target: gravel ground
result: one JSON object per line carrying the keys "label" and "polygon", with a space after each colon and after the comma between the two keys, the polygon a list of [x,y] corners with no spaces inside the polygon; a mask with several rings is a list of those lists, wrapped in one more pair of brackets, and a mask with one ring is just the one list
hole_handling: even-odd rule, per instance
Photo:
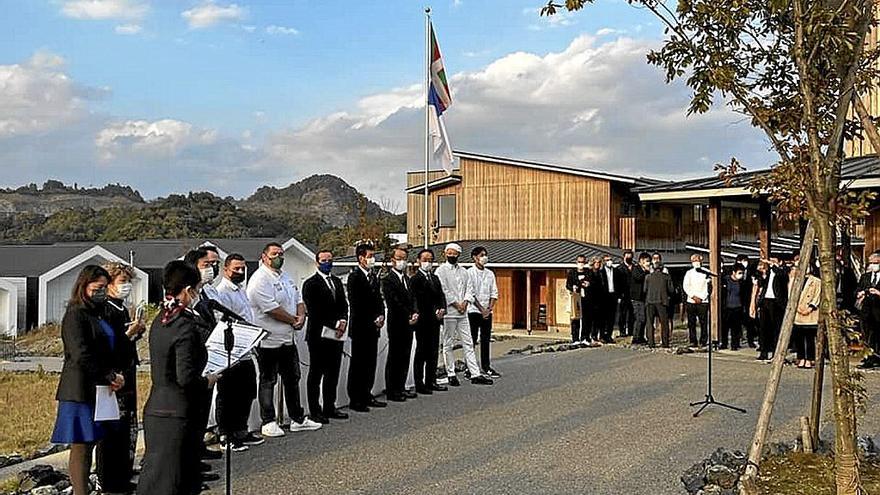
{"label": "gravel ground", "polygon": [[[689,402],[702,399],[705,392],[705,354],[679,355],[609,346],[602,348],[526,356],[512,356],[495,360],[504,376],[492,387],[479,387],[464,383],[462,387],[364,414],[353,413],[350,420],[336,421],[317,432],[290,434],[235,456],[233,491],[238,494],[334,493],[491,494],[527,493],[542,494],[681,494],[680,472],[719,447],[747,449],[770,367],[743,356],[720,356],[715,365],[715,398],[746,408],[747,415],[712,406],[700,418],[692,418]],[[797,418],[807,410],[812,373],[787,367],[784,373],[773,422],[772,440],[789,441],[796,436]],[[860,422],[860,431],[872,435],[880,432],[880,412],[871,406]],[[865,381],[870,404],[878,403],[880,388],[877,374],[867,374]],[[826,437],[834,428],[826,422],[822,427]],[[222,484],[215,484],[210,493],[222,493]]]}

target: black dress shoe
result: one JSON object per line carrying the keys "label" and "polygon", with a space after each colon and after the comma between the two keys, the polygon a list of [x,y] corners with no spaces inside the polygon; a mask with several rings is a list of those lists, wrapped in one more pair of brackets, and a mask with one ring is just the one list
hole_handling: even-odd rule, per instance
{"label": "black dress shoe", "polygon": [[330,419],[342,420],[350,418],[348,414],[344,413],[337,409],[325,413],[325,416]]}
{"label": "black dress shoe", "polygon": [[328,418],[324,415],[320,413],[315,413],[317,414],[310,414],[309,417],[312,420],[318,423],[325,424],[329,424],[329,418]]}
{"label": "black dress shoe", "polygon": [[402,394],[397,393],[393,393],[388,396],[388,400],[394,402],[404,402],[408,399]]}
{"label": "black dress shoe", "polygon": [[212,470],[213,469],[211,465],[207,463],[203,462],[199,462],[199,468],[200,472],[208,472]]}
{"label": "black dress shoe", "polygon": [[206,482],[216,481],[220,479],[220,475],[216,473],[202,473],[201,476],[201,481]]}
{"label": "black dress shoe", "polygon": [[418,396],[419,395],[415,392],[407,390],[403,392],[404,397],[406,397],[408,399],[416,399]]}
{"label": "black dress shoe", "polygon": [[353,411],[366,413],[370,411],[370,409],[367,405],[361,404],[349,404],[349,409]]}
{"label": "black dress shoe", "polygon": [[425,387],[418,387],[416,388],[416,392],[417,394],[426,395],[432,395],[433,393],[429,388]]}
{"label": "black dress shoe", "polygon": [[216,450],[207,449],[203,449],[201,456],[202,459],[213,460],[217,460],[222,458],[222,451]]}
{"label": "black dress shoe", "polygon": [[448,390],[448,387],[441,385],[435,384],[433,384],[428,387],[430,391],[437,391],[439,392]]}
{"label": "black dress shoe", "polygon": [[448,377],[449,385],[455,387],[456,387],[460,386],[460,382],[457,377],[458,376],[450,376]]}
{"label": "black dress shoe", "polygon": [[494,383],[492,379],[488,377],[481,375],[475,377],[471,379],[471,383],[477,385],[491,385]]}
{"label": "black dress shoe", "polygon": [[382,408],[387,407],[387,403],[374,398],[370,401],[368,405],[369,407]]}

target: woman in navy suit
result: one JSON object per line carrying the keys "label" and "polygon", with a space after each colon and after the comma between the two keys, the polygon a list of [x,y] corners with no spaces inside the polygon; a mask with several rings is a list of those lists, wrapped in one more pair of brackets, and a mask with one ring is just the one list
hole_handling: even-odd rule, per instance
{"label": "woman in navy suit", "polygon": [[124,377],[112,368],[111,354],[115,343],[114,330],[103,317],[107,296],[106,287],[110,280],[109,272],[97,265],[89,265],[83,268],[76,281],[63,319],[61,332],[64,350],[64,362],[56,397],[59,402],[55,425],[51,440],[55,444],[70,444],[69,463],[70,480],[75,495],[85,495],[89,493],[88,479],[95,445],[103,436],[103,429],[95,420],[96,385],[105,385],[116,391],[124,385]]}

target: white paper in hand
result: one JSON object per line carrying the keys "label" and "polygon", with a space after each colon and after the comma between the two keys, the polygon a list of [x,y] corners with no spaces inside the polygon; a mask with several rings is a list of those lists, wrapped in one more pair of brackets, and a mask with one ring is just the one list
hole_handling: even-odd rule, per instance
{"label": "white paper in hand", "polygon": [[108,386],[102,386],[100,385],[96,387],[95,416],[95,421],[108,421],[119,420],[120,413],[115,392]]}
{"label": "white paper in hand", "polygon": [[322,329],[322,335],[321,333],[322,338],[338,341],[345,341],[345,333],[343,333],[341,337],[337,337],[337,330],[330,327],[324,326]]}

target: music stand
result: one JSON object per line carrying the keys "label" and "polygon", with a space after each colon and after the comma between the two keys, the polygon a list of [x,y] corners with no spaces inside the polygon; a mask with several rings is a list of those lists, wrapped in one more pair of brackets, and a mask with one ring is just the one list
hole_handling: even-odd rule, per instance
{"label": "music stand", "polygon": [[[226,328],[224,332],[224,346],[227,356],[227,372],[231,367],[231,357],[235,339],[233,329],[233,320],[229,315],[225,314],[220,320],[226,322]],[[232,439],[230,434],[227,430],[226,435],[225,458],[225,491],[226,495],[231,495],[231,462],[232,454],[231,445]]]}
{"label": "music stand", "polygon": [[710,337],[708,346],[707,369],[707,390],[704,400],[690,403],[690,407],[700,406],[697,411],[693,413],[693,417],[698,417],[709,405],[715,405],[737,411],[742,413],[746,413],[745,409],[717,401],[714,397],[712,390],[712,349],[714,345]]}

